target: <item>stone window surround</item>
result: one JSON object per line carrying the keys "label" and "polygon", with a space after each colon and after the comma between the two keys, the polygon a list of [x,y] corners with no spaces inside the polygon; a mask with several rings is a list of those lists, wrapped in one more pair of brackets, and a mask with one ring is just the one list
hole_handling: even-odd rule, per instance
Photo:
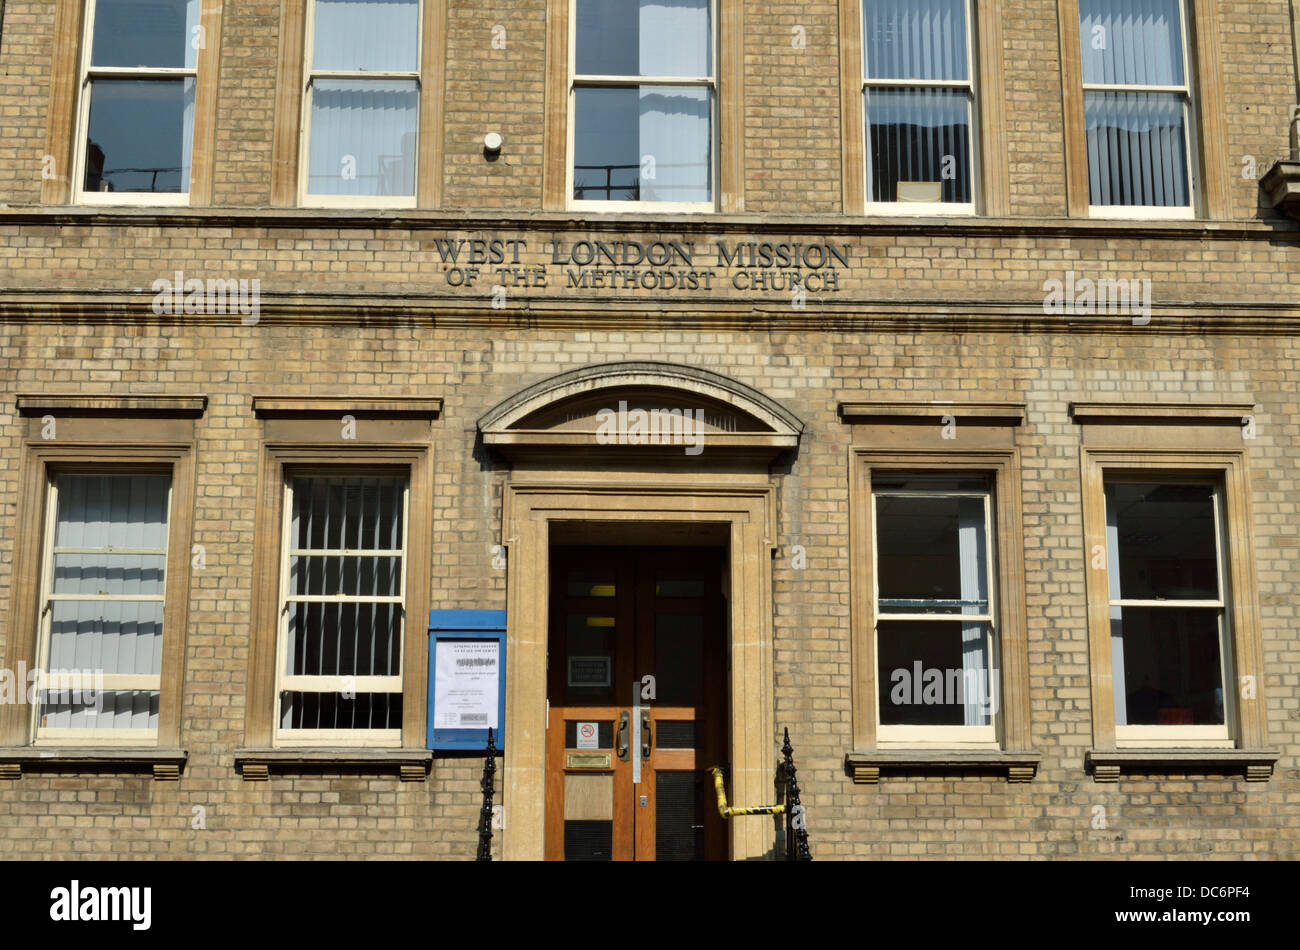
{"label": "stone window surround", "polygon": [[[944,770],[1000,772],[1012,783],[1033,780],[1040,757],[1033,749],[1030,728],[1027,627],[1025,607],[1020,465],[1014,430],[1024,422],[1025,406],[1017,404],[934,401],[925,403],[875,402],[840,403],[840,416],[855,428],[848,456],[849,468],[853,718],[853,746],[845,758],[846,769],[858,785],[879,783],[882,770],[907,774]],[[1001,670],[1001,715],[999,749],[882,748],[877,739],[875,628],[873,613],[871,470],[984,473],[991,477],[994,491],[993,528],[997,544],[998,633],[999,651],[994,661]],[[944,430],[950,422],[956,427],[946,439]]]}
{"label": "stone window surround", "polygon": [[[426,747],[427,622],[430,594],[433,509],[431,422],[441,414],[441,398],[276,394],[253,396],[252,407],[263,426],[258,475],[249,660],[244,746],[235,751],[235,766],[246,781],[267,781],[272,771],[296,774],[338,770],[361,773],[396,772],[403,781],[424,781],[431,766],[432,754]],[[283,540],[286,471],[303,467],[334,470],[387,468],[406,471],[408,482],[407,590],[404,614],[402,747],[386,749],[347,746],[326,748],[278,747],[274,743],[275,677],[280,597],[278,568]],[[342,440],[340,425],[344,415],[356,420],[356,440]]]}
{"label": "stone window surround", "polygon": [[[744,212],[744,33],[742,0],[715,0],[716,21],[713,26],[717,59],[714,75],[717,91],[715,114],[716,128],[713,138],[717,148],[715,193],[716,210],[723,213]],[[571,67],[571,39],[576,0],[547,0],[547,23],[542,198],[542,210],[559,211],[570,209],[571,117],[572,86]],[[653,203],[627,202],[627,212],[639,213],[654,212]],[[585,214],[601,214],[585,209]]]}
{"label": "stone window surround", "polygon": [[[1223,64],[1221,58],[1219,0],[1182,0],[1187,18],[1188,60],[1192,68],[1192,127],[1197,139],[1191,143],[1194,167],[1198,169],[1198,188],[1193,191],[1192,199],[1195,218],[1217,220],[1230,217],[1231,171],[1229,167],[1226,124],[1221,106],[1224,98]],[[1064,114],[1066,211],[1070,217],[1090,217],[1089,180],[1079,23],[1079,0],[1058,0],[1059,43]]]}
{"label": "stone window surround", "polygon": [[[168,469],[173,483],[169,522],[159,720],[155,744],[148,746],[46,746],[33,744],[27,703],[0,705],[0,778],[18,779],[25,771],[150,771],[157,780],[177,780],[187,758],[180,736],[195,494],[195,421],[207,409],[205,395],[109,395],[43,394],[17,396],[17,414],[24,425],[13,577],[9,609],[12,620],[5,664],[15,670],[19,661],[32,665],[36,657],[45,533],[41,528],[46,516],[49,475],[60,467],[94,465],[117,467],[139,465]],[[55,439],[42,438],[44,425],[49,416],[56,422]]]}
{"label": "stone window surround", "polygon": [[1269,747],[1260,616],[1255,568],[1248,454],[1242,436],[1243,421],[1256,411],[1253,403],[1161,403],[1132,401],[1128,402],[1075,402],[1070,405],[1072,420],[1082,428],[1081,465],[1085,564],[1091,564],[1093,550],[1106,544],[1104,481],[1107,471],[1176,474],[1203,473],[1220,480],[1226,517],[1227,596],[1233,667],[1238,681],[1253,676],[1255,699],[1244,699],[1234,683],[1237,718],[1234,749],[1120,747],[1116,741],[1111,664],[1109,589],[1106,569],[1086,571],[1093,742],[1084,762],[1097,782],[1117,782],[1121,774],[1242,775],[1249,781],[1268,781],[1280,752]]}
{"label": "stone window surround", "polygon": [[[64,205],[72,203],[79,187],[73,179],[73,170],[84,167],[78,151],[84,139],[82,95],[88,88],[82,82],[91,39],[87,33],[89,0],[56,0],[48,118],[44,151],[54,159],[54,177],[42,179],[41,204]],[[201,0],[200,21],[205,44],[198,50],[191,171],[187,206],[211,205],[216,136],[216,109],[223,5],[220,0]],[[156,200],[146,193],[123,193],[115,203],[139,207],[177,202]]]}
{"label": "stone window surround", "polygon": [[[1002,217],[1009,215],[1009,163],[1005,145],[1005,96],[1002,0],[969,0],[973,23],[967,25],[974,57],[970,72],[974,87],[972,143],[972,198],[977,216]],[[863,94],[864,82],[862,0],[839,0],[839,37],[840,65],[842,198],[844,214],[866,215],[866,132]],[[886,213],[894,216],[900,211],[891,207]]]}

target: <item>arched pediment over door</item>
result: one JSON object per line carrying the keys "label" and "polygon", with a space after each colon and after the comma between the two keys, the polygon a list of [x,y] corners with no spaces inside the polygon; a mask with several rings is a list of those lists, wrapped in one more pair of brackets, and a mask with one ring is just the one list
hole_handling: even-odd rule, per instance
{"label": "arched pediment over door", "polygon": [[508,457],[561,453],[584,449],[609,453],[609,460],[678,456],[700,460],[711,455],[760,461],[797,449],[804,424],[784,407],[757,390],[722,375],[700,368],[662,362],[630,361],[594,365],[546,379],[505,400],[480,418],[478,425],[484,444]]}

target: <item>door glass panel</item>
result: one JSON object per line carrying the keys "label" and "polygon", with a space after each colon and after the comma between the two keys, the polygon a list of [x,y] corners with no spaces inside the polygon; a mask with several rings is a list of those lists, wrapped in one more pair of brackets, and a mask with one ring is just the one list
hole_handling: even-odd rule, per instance
{"label": "door glass panel", "polygon": [[664,706],[696,705],[701,698],[703,657],[702,652],[703,617],[699,615],[679,615],[661,614],[656,617],[656,667],[657,703]]}
{"label": "door glass panel", "polygon": [[614,702],[613,672],[615,664],[616,622],[615,617],[569,614],[566,623],[566,649],[564,674],[569,702],[575,704],[592,705]]}
{"label": "door glass panel", "polygon": [[705,596],[705,585],[704,581],[697,579],[675,577],[670,573],[661,571],[657,577],[655,591],[656,597],[663,598],[700,598]]}
{"label": "door glass panel", "polygon": [[564,778],[564,835],[565,859],[573,861],[589,860],[596,861],[612,860],[613,840],[613,803],[614,777],[612,773],[585,773],[581,774],[566,774]]}
{"label": "door glass panel", "polygon": [[662,749],[693,749],[696,745],[696,723],[692,721],[667,721],[661,720],[657,722],[655,739],[658,747]]}
{"label": "door glass panel", "polygon": [[656,777],[656,861],[680,861],[695,860],[703,857],[704,830],[703,815],[695,772],[659,772]]}
{"label": "door glass panel", "polygon": [[566,594],[571,597],[587,597],[614,598],[617,594],[616,580],[614,571],[595,567],[582,566],[569,568],[566,578]]}

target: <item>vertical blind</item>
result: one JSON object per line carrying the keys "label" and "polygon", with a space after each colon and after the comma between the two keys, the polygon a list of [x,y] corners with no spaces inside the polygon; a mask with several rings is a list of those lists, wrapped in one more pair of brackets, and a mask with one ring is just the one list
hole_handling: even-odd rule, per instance
{"label": "vertical blind", "polygon": [[865,0],[863,8],[863,34],[868,176],[868,201],[881,202],[908,200],[908,192],[899,183],[939,184],[939,200],[951,203],[971,203],[971,153],[972,76],[968,53],[967,0]]}
{"label": "vertical blind", "polygon": [[1184,66],[1184,36],[1181,0],[1080,0],[1080,25],[1090,197],[1092,205],[1180,207],[1190,206],[1188,123],[1187,119],[1190,91]]}
{"label": "vertical blind", "polygon": [[400,681],[395,692],[357,692],[349,698],[338,687],[337,677],[401,677],[405,479],[394,477],[320,477],[293,478],[289,548],[285,675],[321,679],[317,689],[294,688],[282,691],[281,726],[287,729],[392,729],[401,724]]}
{"label": "vertical blind", "polygon": [[[160,677],[170,478],[164,475],[94,475],[62,474],[56,480],[57,513],[50,561],[50,616],[47,670]],[[46,729],[90,729],[157,728],[159,689],[146,690],[106,690],[98,703],[74,702],[77,697],[55,692],[43,697],[39,724]]]}
{"label": "vertical blind", "polygon": [[[419,23],[419,0],[315,0],[312,56],[311,125],[308,164],[308,190],[313,195],[399,196],[414,195],[419,121],[418,51]],[[393,76],[329,78],[333,72],[411,73],[411,77]]]}

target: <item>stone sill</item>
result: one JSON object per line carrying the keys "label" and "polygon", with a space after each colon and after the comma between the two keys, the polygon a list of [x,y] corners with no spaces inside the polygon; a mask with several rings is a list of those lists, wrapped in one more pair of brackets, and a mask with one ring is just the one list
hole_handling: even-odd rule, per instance
{"label": "stone sill", "polygon": [[151,772],[156,781],[177,781],[189,755],[185,749],[136,748],[101,748],[38,746],[0,749],[0,779],[20,779],[24,772]]}
{"label": "stone sill", "polygon": [[402,781],[425,781],[431,767],[432,751],[425,749],[396,749],[281,748],[269,749],[242,748],[235,751],[235,767],[246,781],[268,781],[271,771],[293,774],[300,774],[334,770],[364,772],[396,772]]}
{"label": "stone sill", "polygon": [[1275,240],[1289,222],[1253,219],[1104,219],[1059,217],[893,216],[834,213],[817,214],[705,213],[657,213],[645,210],[594,214],[585,210],[536,211],[323,208],[165,207],[64,205],[54,206],[0,204],[0,223],[32,226],[235,227],[449,230],[464,231],[487,230],[606,232],[619,236],[640,230],[711,235],[726,233],[749,234],[757,228],[766,233],[818,233],[840,236],[911,234],[1031,236],[1121,236],[1200,240],[1206,238]]}
{"label": "stone sill", "polygon": [[1174,773],[1200,775],[1227,773],[1241,773],[1247,781],[1269,781],[1280,754],[1277,750],[1211,749],[1170,749],[1152,750],[1123,749],[1119,750],[1089,750],[1084,763],[1092,772],[1095,783],[1116,783],[1122,774]]}
{"label": "stone sill", "polygon": [[878,784],[882,770],[915,774],[922,771],[947,770],[976,771],[1005,771],[1008,783],[1021,783],[1033,781],[1041,756],[1033,752],[1010,752],[999,750],[963,750],[941,751],[897,749],[847,753],[845,759],[846,769],[856,784]]}

